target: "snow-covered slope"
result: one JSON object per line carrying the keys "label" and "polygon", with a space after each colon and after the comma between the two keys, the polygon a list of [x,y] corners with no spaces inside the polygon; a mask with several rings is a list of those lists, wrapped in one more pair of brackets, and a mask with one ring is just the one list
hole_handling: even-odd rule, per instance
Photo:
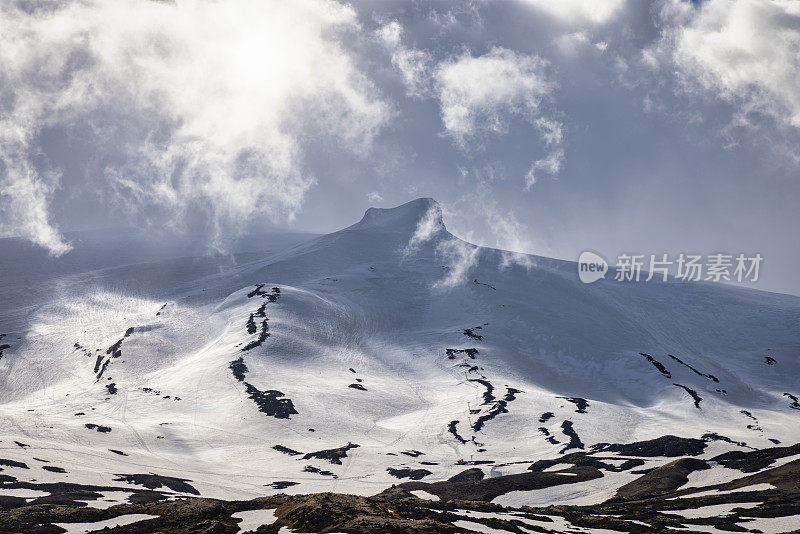
{"label": "snow-covered slope", "polygon": [[[136,282],[164,272],[143,264],[70,275],[47,303],[23,311],[4,301],[1,316],[14,318],[14,332],[0,327],[4,347],[0,367],[0,457],[29,463],[34,456],[64,469],[65,473],[7,467],[17,479],[108,484],[122,475],[149,473],[188,480],[202,495],[235,498],[282,492],[340,491],[372,495],[404,477],[443,480],[461,471],[470,460],[493,476],[524,470],[528,462],[583,450],[596,443],[625,443],[672,434],[709,440],[708,455],[745,446],[761,448],[800,440],[800,298],[712,284],[601,281],[587,286],[579,281],[574,263],[475,247],[449,234],[434,200],[419,199],[394,209],[370,209],[357,224],[257,260],[215,273],[176,266],[168,288],[138,292]],[[601,497],[615,491],[599,483],[592,490]],[[616,487],[630,481],[623,473]]]}

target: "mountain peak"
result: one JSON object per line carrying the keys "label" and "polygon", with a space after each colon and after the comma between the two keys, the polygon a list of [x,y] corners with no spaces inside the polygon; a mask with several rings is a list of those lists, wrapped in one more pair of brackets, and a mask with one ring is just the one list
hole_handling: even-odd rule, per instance
{"label": "mountain peak", "polygon": [[378,208],[372,207],[367,210],[361,220],[349,229],[390,229],[415,230],[422,220],[445,230],[442,218],[442,211],[440,206],[433,198],[419,198],[393,208]]}

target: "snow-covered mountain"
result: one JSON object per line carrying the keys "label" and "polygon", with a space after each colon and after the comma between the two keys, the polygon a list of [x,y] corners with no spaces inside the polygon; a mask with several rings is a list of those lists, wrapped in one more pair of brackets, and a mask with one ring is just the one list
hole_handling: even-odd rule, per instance
{"label": "snow-covered mountain", "polygon": [[[800,298],[709,283],[599,281],[590,285],[580,283],[575,263],[478,247],[454,237],[444,226],[439,206],[432,199],[419,199],[393,209],[369,209],[355,225],[223,270],[196,269],[184,258],[172,261],[168,284],[163,283],[165,264],[131,264],[52,277],[45,301],[32,307],[2,302],[0,329],[0,457],[30,466],[40,459],[61,470],[4,467],[16,480],[108,485],[120,480],[149,488],[142,472],[190,483],[170,490],[223,498],[331,491],[370,495],[408,478],[433,482],[447,479],[475,464],[491,477],[524,471],[532,461],[560,457],[602,443],[627,443],[672,435],[705,440],[708,454],[800,443]],[[622,472],[569,495],[553,491],[551,502],[602,501],[637,476]],[[513,491],[495,498],[501,504],[543,504],[546,497]]]}

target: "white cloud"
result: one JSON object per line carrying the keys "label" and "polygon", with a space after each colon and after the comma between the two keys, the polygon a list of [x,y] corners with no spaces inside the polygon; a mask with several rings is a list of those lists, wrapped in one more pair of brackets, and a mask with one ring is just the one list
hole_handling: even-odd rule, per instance
{"label": "white cloud", "polygon": [[48,206],[59,185],[58,172],[43,172],[37,158],[41,150],[39,137],[44,129],[58,127],[91,132],[90,143],[98,157],[108,156],[102,194],[120,193],[120,204],[147,205],[175,222],[198,207],[206,211],[213,227],[237,226],[258,213],[276,220],[293,217],[315,179],[304,168],[307,144],[323,138],[363,155],[392,112],[378,96],[370,80],[361,74],[351,51],[345,50],[341,40],[361,30],[353,8],[325,0],[273,1],[251,0],[165,2],[78,0],[44,8],[24,10],[9,2],[0,6],[0,187],[0,235],[25,237],[59,254],[68,248],[52,221]]}
{"label": "white cloud", "polygon": [[368,201],[371,203],[379,203],[384,201],[383,197],[376,191],[372,191],[367,194]]}
{"label": "white cloud", "polygon": [[541,117],[535,120],[535,126],[539,129],[542,139],[546,144],[548,146],[557,146],[561,144],[563,140],[563,133],[562,124],[558,121],[542,117]]}
{"label": "white cloud", "polygon": [[438,260],[444,264],[446,274],[434,284],[434,288],[451,288],[462,284],[467,281],[467,277],[472,268],[476,266],[480,255],[480,248],[454,237],[445,231],[443,223],[443,216],[441,207],[434,203],[418,221],[413,234],[401,252],[403,259],[417,251],[426,243],[431,243],[435,246],[434,251]]}
{"label": "white cloud", "polygon": [[404,250],[402,254],[407,255],[416,250],[423,244],[434,238],[443,229],[442,212],[439,204],[433,204],[418,222],[414,232]]}
{"label": "white cloud", "polygon": [[426,51],[408,47],[403,42],[403,27],[396,21],[392,21],[383,25],[376,30],[376,34],[381,42],[392,52],[391,60],[393,66],[400,74],[406,88],[407,97],[422,98],[428,96],[430,92],[431,74],[431,69],[434,63],[432,55]]}
{"label": "white cloud", "polygon": [[800,2],[785,0],[707,0],[695,8],[688,3],[671,0],[664,5],[661,15],[665,29],[656,50],[647,51],[646,56],[651,69],[663,63],[676,70],[685,92],[715,95],[736,107],[739,115],[733,120],[740,125],[748,124],[751,117],[766,117],[781,127],[800,130]]}
{"label": "white cloud", "polygon": [[390,49],[394,49],[400,46],[403,32],[402,26],[396,21],[391,21],[391,22],[384,24],[375,31],[378,38]]}
{"label": "white cloud", "polygon": [[449,288],[461,285],[468,281],[469,272],[477,265],[480,254],[480,248],[476,246],[456,238],[451,238],[437,243],[436,254],[444,261],[446,268],[446,272],[445,276],[434,284],[434,287],[443,288]]}
{"label": "white cloud", "polygon": [[516,265],[528,269],[534,266],[534,259],[529,255],[536,251],[549,250],[533,231],[519,220],[513,210],[497,201],[494,195],[495,182],[487,177],[485,171],[480,169],[473,169],[471,173],[477,178],[477,185],[465,193],[448,211],[448,224],[453,227],[454,233],[464,238],[469,242],[499,250],[500,259],[498,267],[502,270]]}
{"label": "white cloud", "polygon": [[525,176],[525,189],[530,190],[536,182],[540,172],[543,172],[553,177],[557,176],[560,171],[564,158],[564,153],[563,149],[559,148],[550,152],[545,158],[534,161],[531,165]]}
{"label": "white cloud", "polygon": [[519,0],[524,4],[529,5],[564,24],[571,27],[582,25],[599,25],[607,23],[617,15],[625,4],[625,0]]}
{"label": "white cloud", "polygon": [[556,177],[564,160],[564,151],[560,146],[563,140],[562,124],[556,120],[542,115],[541,104],[556,86],[549,79],[545,71],[547,63],[537,56],[532,56],[497,47],[484,56],[476,57],[465,54],[452,61],[440,64],[435,75],[444,129],[462,149],[466,149],[468,142],[480,133],[505,134],[510,119],[517,117],[524,119],[539,131],[540,137],[549,151],[547,156],[533,162],[525,177],[525,190],[530,189],[540,171]]}
{"label": "white cloud", "polygon": [[433,62],[432,56],[427,51],[402,47],[393,53],[392,60],[393,66],[400,72],[403,78],[406,88],[407,95],[413,97],[423,97],[428,95],[430,91],[430,73]]}
{"label": "white cloud", "polygon": [[453,60],[441,63],[435,74],[437,90],[445,131],[463,148],[468,140],[480,132],[505,133],[510,116],[519,116],[535,122],[542,101],[555,87],[544,72],[547,63],[537,56],[518,53],[504,48],[496,47],[486,54],[478,58],[466,53]]}

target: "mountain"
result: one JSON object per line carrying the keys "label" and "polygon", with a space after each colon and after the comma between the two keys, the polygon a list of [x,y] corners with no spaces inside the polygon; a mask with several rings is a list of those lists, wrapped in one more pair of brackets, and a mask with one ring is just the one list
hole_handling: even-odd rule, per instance
{"label": "mountain", "polygon": [[[418,199],[393,209],[370,208],[355,225],[258,257],[250,256],[225,268],[186,258],[127,264],[50,276],[35,305],[6,300],[0,308],[0,411],[0,461],[8,497],[31,503],[70,491],[100,492],[110,505],[132,499],[193,496],[231,500],[326,491],[371,496],[404,481],[406,490],[515,507],[553,504],[596,505],[616,495],[641,495],[641,489],[622,487],[679,458],[690,457],[701,464],[680,464],[678,478],[718,465],[702,484],[730,482],[718,455],[777,449],[800,441],[800,298],[710,283],[601,281],[581,284],[575,263],[474,246],[447,232],[439,205],[431,199]],[[573,470],[576,483],[552,482],[554,468]],[[472,469],[468,491],[448,480]],[[770,461],[800,453],[782,448]],[[17,264],[17,276],[24,278],[25,264]]]}

